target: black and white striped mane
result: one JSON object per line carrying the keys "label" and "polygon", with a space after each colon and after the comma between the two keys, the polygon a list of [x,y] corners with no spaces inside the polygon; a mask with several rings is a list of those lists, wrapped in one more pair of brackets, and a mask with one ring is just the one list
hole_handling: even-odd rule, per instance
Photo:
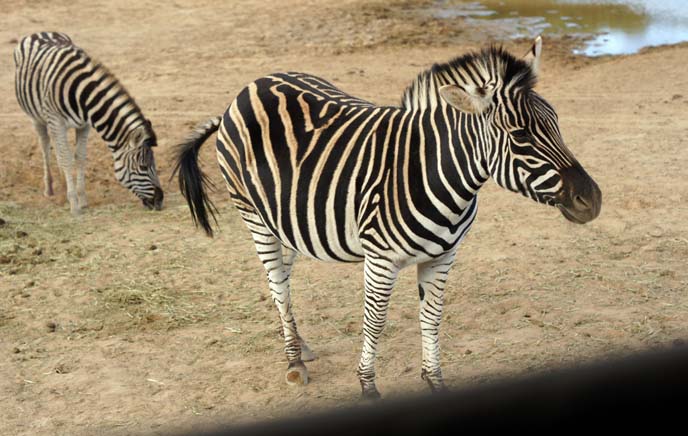
{"label": "black and white striped mane", "polygon": [[537,78],[527,61],[517,58],[500,46],[492,46],[477,52],[472,52],[453,59],[448,62],[434,65],[420,74],[405,91],[402,97],[401,107],[411,110],[427,108],[432,103],[436,103],[439,97],[438,90],[439,86],[451,83],[459,85],[468,84],[481,88],[491,80],[499,78],[500,84],[509,84],[515,89],[519,89],[527,92],[535,86]]}

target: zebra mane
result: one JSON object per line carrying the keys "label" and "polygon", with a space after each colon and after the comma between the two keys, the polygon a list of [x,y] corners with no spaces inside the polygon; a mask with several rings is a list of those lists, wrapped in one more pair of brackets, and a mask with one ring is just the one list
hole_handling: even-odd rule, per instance
{"label": "zebra mane", "polygon": [[405,91],[402,97],[401,106],[406,109],[420,109],[428,107],[432,102],[436,102],[439,97],[438,90],[439,86],[451,83],[459,84],[463,83],[480,87],[494,79],[503,86],[508,86],[528,91],[535,86],[537,78],[527,61],[517,58],[500,46],[492,46],[477,52],[472,52],[453,59],[446,63],[434,64],[431,68],[420,73],[417,77]]}

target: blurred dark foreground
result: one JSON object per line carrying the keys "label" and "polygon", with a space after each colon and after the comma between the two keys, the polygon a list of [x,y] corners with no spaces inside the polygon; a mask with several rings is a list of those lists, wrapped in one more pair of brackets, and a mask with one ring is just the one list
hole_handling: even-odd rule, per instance
{"label": "blurred dark foreground", "polygon": [[303,417],[282,419],[248,425],[221,428],[205,433],[194,433],[194,436],[257,435],[285,436],[330,435],[361,435],[391,433],[399,435],[415,434],[420,435],[463,434],[479,431],[575,432],[616,431],[624,429],[649,430],[651,434],[685,434],[688,415],[688,347],[681,346],[667,351],[649,352],[527,376],[492,382],[449,393],[386,400]]}

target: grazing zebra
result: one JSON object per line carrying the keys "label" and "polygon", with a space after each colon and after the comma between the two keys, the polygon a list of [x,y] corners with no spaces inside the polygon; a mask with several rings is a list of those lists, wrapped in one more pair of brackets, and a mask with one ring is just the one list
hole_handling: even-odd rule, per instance
{"label": "grazing zebra", "polygon": [[476,217],[478,189],[491,177],[501,186],[542,203],[558,207],[568,220],[583,224],[599,216],[602,192],[564,144],[553,107],[534,91],[542,44],[540,37],[522,60],[497,47],[459,57],[421,73],[405,92],[400,107],[381,107],[346,94],[322,79],[301,73],[274,74],[256,80],[240,92],[223,116],[200,125],[178,151],[176,170],[195,223],[212,235],[210,216],[215,218],[214,207],[207,196],[197,158],[202,143],[217,129],[217,159],[231,198],[253,236],[258,254],[266,269],[271,293],[281,318],[288,362],[287,383],[307,384],[308,376],[290,300],[290,274],[296,252],[321,260],[364,263],[364,317],[362,353],[357,371],[365,398],[377,398],[374,367],[376,349],[385,324],[391,292],[401,268],[416,264],[422,338],[422,377],[433,391],[445,389],[440,367],[439,332],[445,284],[458,247]]}
{"label": "grazing zebra", "polygon": [[[86,145],[90,127],[94,128],[107,144],[113,155],[116,179],[125,187],[139,197],[147,208],[159,210],[162,206],[163,194],[157,175],[152,147],[156,145],[156,136],[149,120],[145,118],[141,110],[117,79],[101,64],[93,60],[80,48],[75,46],[66,34],[55,32],[40,32],[22,38],[14,52],[16,71],[15,82],[17,99],[21,107],[32,119],[40,140],[43,155],[45,196],[53,196],[52,176],[50,170],[50,142],[52,138],[59,167],[64,173],[71,212],[76,214],[87,205],[85,186]],[[73,154],[68,144],[67,133],[69,128],[76,128],[76,150]],[[76,188],[73,174],[76,162]]]}

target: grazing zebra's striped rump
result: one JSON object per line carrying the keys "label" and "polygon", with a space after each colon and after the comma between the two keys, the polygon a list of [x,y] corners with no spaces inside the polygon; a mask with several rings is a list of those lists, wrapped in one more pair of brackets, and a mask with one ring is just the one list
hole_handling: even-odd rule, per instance
{"label": "grazing zebra's striped rump", "polygon": [[[14,51],[16,96],[21,107],[32,119],[39,134],[44,151],[46,178],[46,193],[52,193],[52,179],[49,173],[49,162],[50,140],[55,147],[58,163],[63,171],[70,173],[75,160],[77,165],[77,188],[79,192],[79,203],[85,200],[83,173],[86,155],[85,147],[89,129],[94,128],[108,145],[115,162],[115,175],[122,185],[136,194],[150,208],[161,208],[163,195],[157,175],[152,147],[156,145],[157,139],[150,123],[144,116],[140,108],[117,79],[101,64],[95,61],[82,49],[74,45],[66,34],[55,32],[41,32],[22,38]],[[75,128],[77,132],[77,154],[70,153],[65,133],[68,128]],[[73,212],[79,210],[72,183],[70,174],[66,175],[69,201]]]}
{"label": "grazing zebra's striped rump", "polygon": [[298,335],[290,301],[289,280],[296,252],[326,261],[364,261],[364,296],[363,346],[358,371],[364,397],[377,398],[374,366],[376,349],[385,324],[392,289],[402,267],[417,264],[423,354],[421,375],[434,391],[444,389],[439,357],[439,331],[446,280],[460,243],[474,221],[477,211],[477,191],[491,177],[501,186],[541,203],[558,207],[566,218],[580,224],[594,219],[600,212],[601,192],[564,144],[554,109],[534,91],[542,44],[539,37],[524,59],[518,59],[502,49],[492,48],[462,56],[421,73],[404,93],[401,107],[378,106],[347,94],[320,78],[301,73],[279,73],[259,78],[241,90],[224,114],[200,126],[178,150],[177,163],[180,187],[190,207],[194,221],[212,235],[210,217],[215,211],[207,197],[197,155],[204,141],[217,129],[217,159],[231,198],[251,232],[268,277],[269,287],[283,326],[288,367],[286,377],[288,383],[305,383],[309,378],[301,355],[306,343]]}

